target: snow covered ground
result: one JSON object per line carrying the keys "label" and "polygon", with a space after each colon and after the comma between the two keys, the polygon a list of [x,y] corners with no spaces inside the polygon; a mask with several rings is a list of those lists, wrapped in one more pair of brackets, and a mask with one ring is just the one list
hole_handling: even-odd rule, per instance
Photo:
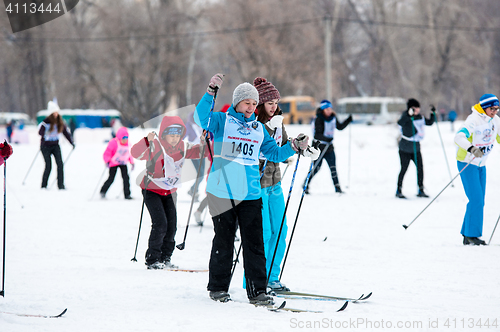
{"label": "snow covered ground", "polygon": [[[319,310],[324,313],[275,313],[248,305],[242,285],[243,268],[239,264],[229,290],[235,302],[226,304],[216,303],[209,299],[206,289],[209,274],[159,271],[148,271],[143,263],[150,226],[149,214],[145,210],[137,256],[138,262],[132,262],[137,237],[142,201],[139,188],[132,184],[132,201],[123,200],[121,176],[117,176],[105,200],[91,196],[107,175],[99,182],[104,170],[102,156],[110,130],[76,130],[76,148],[65,166],[66,191],[40,189],[44,161],[39,154],[24,186],[22,182],[40,145],[34,128],[30,133],[30,144],[14,145],[14,155],[7,162],[7,236],[5,297],[0,299],[0,312],[55,315],[68,308],[67,313],[60,319],[29,318],[0,313],[0,332],[38,331],[63,332],[114,331],[248,331],[339,330],[466,331],[499,330],[500,285],[499,280],[500,230],[487,247],[463,246],[460,230],[467,200],[459,178],[421,216],[408,230],[402,229],[451,181],[436,127],[426,127],[427,135],[422,145],[425,173],[425,184],[429,199],[417,198],[416,173],[412,163],[406,176],[403,191],[408,200],[394,198],[399,167],[396,127],[354,125],[336,133],[335,142],[339,175],[345,195],[336,194],[325,164],[311,184],[311,194],[304,199],[282,281],[293,290],[352,297],[373,292],[373,296],[365,303],[351,303],[344,312],[336,313],[342,302],[287,300],[288,307]],[[207,269],[213,231],[208,217],[204,228],[190,227],[184,251],[174,251],[173,262],[182,268]],[[496,147],[488,161],[488,175],[483,239],[488,241],[500,211],[497,194],[500,187],[500,147]],[[301,195],[300,187],[310,164],[303,158],[299,166],[287,216],[291,231]],[[179,191],[177,243],[182,243],[191,197],[186,193],[193,181],[187,181]],[[455,151],[450,123],[439,124],[452,176],[458,173],[454,157]],[[290,125],[287,132],[293,136],[300,132],[311,133],[308,125]],[[145,130],[135,129],[130,132],[130,143],[135,143],[145,134]],[[289,168],[283,181],[285,196],[288,191],[293,173]],[[62,142],[63,159],[70,153],[71,145]],[[134,180],[144,166],[140,163],[130,175]],[[54,180],[55,166],[48,184]]]}

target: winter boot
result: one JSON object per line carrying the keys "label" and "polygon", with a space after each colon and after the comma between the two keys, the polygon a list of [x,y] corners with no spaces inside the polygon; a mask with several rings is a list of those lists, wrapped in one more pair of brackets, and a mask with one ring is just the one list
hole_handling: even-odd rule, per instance
{"label": "winter boot", "polygon": [[402,192],[401,188],[398,188],[396,193],[396,197],[398,198],[405,199],[407,198],[402,194]]}
{"label": "winter boot", "polygon": [[290,289],[285,285],[278,280],[279,281],[273,281],[268,283],[267,288],[271,290],[272,291],[290,291]]}
{"label": "winter boot", "polygon": [[146,263],[147,267],[147,269],[154,270],[163,269],[165,268],[165,264],[159,261],[157,261],[151,264]]}
{"label": "winter boot", "polygon": [[231,298],[229,293],[225,291],[210,291],[209,294],[209,296],[212,300],[224,303],[231,301]]}
{"label": "winter boot", "polygon": [[429,196],[424,192],[423,188],[420,188],[418,193],[417,196],[417,197],[421,197],[428,198]]}
{"label": "winter boot", "polygon": [[273,305],[274,303],[274,301],[272,297],[264,293],[261,293],[255,297],[249,298],[249,302],[252,304],[257,305]]}
{"label": "winter boot", "polygon": [[472,237],[462,236],[464,237],[463,242],[464,245],[486,245],[486,242],[482,240],[477,237]]}

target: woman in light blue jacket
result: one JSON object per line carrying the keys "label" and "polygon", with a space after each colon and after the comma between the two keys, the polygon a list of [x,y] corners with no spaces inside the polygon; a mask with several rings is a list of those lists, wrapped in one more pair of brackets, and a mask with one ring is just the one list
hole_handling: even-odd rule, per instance
{"label": "woman in light blue jacket", "polygon": [[298,151],[302,152],[307,149],[308,136],[301,134],[280,147],[256,119],[254,114],[259,98],[258,90],[249,83],[242,83],[234,89],[232,104],[226,113],[211,112],[212,101],[217,90],[222,86],[223,74],[217,74],[212,77],[206,93],[196,107],[195,118],[196,123],[214,135],[213,162],[207,183],[207,194],[215,232],[209,266],[209,280],[208,287],[210,298],[216,301],[225,302],[231,300],[228,291],[231,278],[234,240],[237,224],[239,225],[242,243],[247,295],[252,304],[272,304],[274,299],[266,294],[266,260],[264,251],[261,209],[262,205],[259,166],[259,154],[261,153],[268,159],[275,162],[281,162],[292,156]]}

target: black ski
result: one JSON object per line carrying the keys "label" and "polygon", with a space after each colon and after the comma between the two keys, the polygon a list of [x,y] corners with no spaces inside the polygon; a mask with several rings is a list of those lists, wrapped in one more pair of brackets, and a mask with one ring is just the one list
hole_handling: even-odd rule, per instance
{"label": "black ski", "polygon": [[305,299],[312,300],[335,301],[340,301],[355,302],[362,301],[366,300],[372,296],[372,292],[365,296],[364,294],[357,298],[342,297],[317,294],[299,292],[287,291],[282,291],[276,290],[278,291],[274,291],[277,297],[287,298],[292,299]]}
{"label": "black ski", "polygon": [[59,318],[63,316],[67,311],[67,309],[66,307],[59,315],[53,316],[46,315],[30,314],[25,314],[8,312],[0,311],[0,314],[9,314],[24,317],[29,317],[48,318]]}

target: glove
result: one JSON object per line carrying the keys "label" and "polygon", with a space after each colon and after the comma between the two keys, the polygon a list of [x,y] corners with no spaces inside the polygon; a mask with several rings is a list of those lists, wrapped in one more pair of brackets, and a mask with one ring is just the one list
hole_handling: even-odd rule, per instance
{"label": "glove", "polygon": [[284,163],[290,166],[291,165],[293,164],[295,160],[293,159],[295,158],[291,157],[287,159],[282,163]]}
{"label": "glove", "polygon": [[292,147],[296,152],[300,152],[304,150],[308,147],[308,143],[309,137],[306,135],[301,133],[294,139],[292,139]]}
{"label": "glove", "polygon": [[268,123],[270,128],[273,130],[282,126],[283,118],[284,117],[280,115],[276,115],[271,118],[271,119]]}
{"label": "glove", "polygon": [[435,116],[436,114],[436,109],[434,105],[432,103],[430,106],[432,114],[433,112],[434,114]]}
{"label": "glove", "polygon": [[218,89],[222,86],[223,80],[223,74],[217,73],[219,74],[214,75],[211,79],[207,89],[208,94],[212,95],[213,96]]}
{"label": "glove", "polygon": [[313,147],[308,146],[305,150],[302,151],[302,155],[305,157],[310,157],[313,161],[317,160],[320,154],[320,150]]}
{"label": "glove", "polygon": [[5,139],[4,143],[0,143],[0,156],[5,160],[7,159],[12,155],[13,151],[12,146],[8,144],[8,143]]}
{"label": "glove", "polygon": [[467,151],[474,155],[475,157],[480,158],[484,156],[483,150],[482,152],[478,147],[472,146],[470,147],[469,147]]}
{"label": "glove", "polygon": [[131,164],[131,171],[133,171],[135,167],[135,164]]}
{"label": "glove", "polygon": [[110,166],[109,162],[105,163],[106,168],[109,168]]}
{"label": "glove", "polygon": [[414,109],[413,108],[409,108],[408,113],[408,114],[410,117],[414,115]]}

